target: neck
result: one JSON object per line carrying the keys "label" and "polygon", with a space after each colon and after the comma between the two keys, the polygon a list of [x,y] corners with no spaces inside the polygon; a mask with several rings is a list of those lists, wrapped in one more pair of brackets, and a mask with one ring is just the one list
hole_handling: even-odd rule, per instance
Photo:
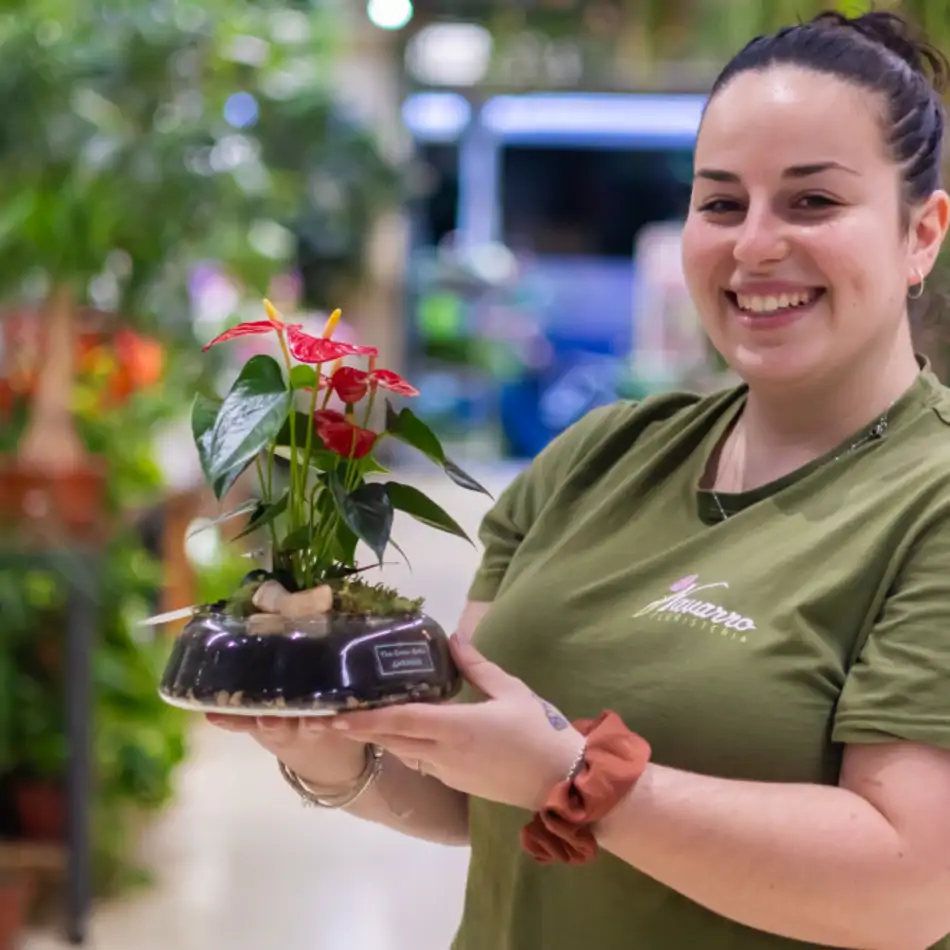
{"label": "neck", "polygon": [[853,435],[882,416],[912,385],[920,370],[909,338],[906,347],[893,347],[886,360],[872,359],[846,379],[829,380],[825,385],[778,392],[751,386],[740,426],[745,450],[745,487],[750,488],[786,474],[832,450]]}

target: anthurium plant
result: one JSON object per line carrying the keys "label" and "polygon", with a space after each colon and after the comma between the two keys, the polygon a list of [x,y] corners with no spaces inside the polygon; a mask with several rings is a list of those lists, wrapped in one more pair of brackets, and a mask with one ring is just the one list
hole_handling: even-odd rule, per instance
{"label": "anthurium plant", "polygon": [[[287,322],[268,300],[264,302],[267,319],[239,324],[208,343],[205,350],[245,335],[270,334],[276,336],[284,364],[268,354],[249,358],[224,399],[199,395],[193,404],[192,429],[205,478],[220,501],[248,468],[256,469],[260,497],[223,517],[249,515],[241,536],[257,531],[268,531],[272,557],[269,571],[252,572],[242,590],[230,602],[231,611],[252,613],[250,598],[263,579],[275,578],[290,592],[328,585],[335,591],[334,609],[356,613],[412,613],[422,606],[386,586],[366,584],[356,576],[369,567],[382,564],[389,546],[402,553],[391,536],[395,511],[401,511],[428,526],[470,541],[456,520],[418,488],[388,478],[388,472],[375,456],[384,439],[396,439],[425,455],[461,488],[488,494],[484,488],[447,457],[438,437],[408,406],[397,409],[385,398],[385,422],[380,432],[372,427],[373,409],[382,393],[411,398],[419,392],[395,372],[377,366],[378,350],[333,339],[341,311],[332,313],[320,338],[304,332],[302,325]],[[368,565],[357,564],[358,542],[363,541],[377,559]],[[281,477],[278,457],[289,465],[288,477]],[[342,411],[328,407],[334,394],[342,405]]]}

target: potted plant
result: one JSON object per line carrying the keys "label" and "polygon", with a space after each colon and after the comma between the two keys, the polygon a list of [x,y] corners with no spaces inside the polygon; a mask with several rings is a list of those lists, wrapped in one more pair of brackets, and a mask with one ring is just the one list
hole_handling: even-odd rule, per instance
{"label": "potted plant", "polygon": [[0,950],[12,950],[21,933],[27,918],[34,889],[32,881],[24,875],[0,869]]}
{"label": "potted plant", "polygon": [[[482,492],[486,490],[447,457],[437,437],[407,406],[398,411],[387,398],[382,431],[371,429],[374,407],[382,390],[405,397],[418,392],[396,373],[376,367],[377,350],[332,339],[340,312],[333,312],[320,338],[305,334],[299,324],[288,324],[266,300],[267,319],[238,325],[215,338],[206,348],[249,334],[276,334],[284,365],[269,355],[254,355],[244,365],[224,400],[199,394],[193,406],[192,429],[205,478],[220,501],[248,467],[256,468],[261,499],[226,516],[250,515],[243,533],[267,531],[269,564],[249,574],[227,600],[198,607],[174,645],[159,691],[167,702],[193,710],[225,707],[236,714],[317,715],[409,701],[437,701],[451,697],[461,685],[442,628],[422,612],[423,601],[406,598],[393,588],[363,581],[362,572],[382,563],[390,545],[394,511],[401,511],[429,526],[468,540],[466,533],[448,513],[415,487],[391,480],[374,456],[383,439],[396,438],[424,454],[461,488]],[[357,546],[362,540],[376,558],[365,566],[357,562]],[[286,484],[282,482],[276,458],[287,460]],[[343,412],[328,408],[333,394],[342,402]],[[352,358],[367,362],[366,368],[343,363]]]}

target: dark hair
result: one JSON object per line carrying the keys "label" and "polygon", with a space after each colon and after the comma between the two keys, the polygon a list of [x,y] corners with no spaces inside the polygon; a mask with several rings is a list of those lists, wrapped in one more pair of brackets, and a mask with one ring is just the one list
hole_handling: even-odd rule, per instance
{"label": "dark hair", "polygon": [[896,14],[875,10],[852,19],[838,12],[826,12],[808,21],[753,40],[726,65],[711,88],[710,100],[739,73],[764,70],[772,65],[791,64],[837,77],[882,95],[886,105],[884,120],[885,139],[894,161],[901,167],[905,208],[923,201],[940,186],[945,117],[941,94],[950,75],[950,64],[941,52],[916,35],[909,24]]}

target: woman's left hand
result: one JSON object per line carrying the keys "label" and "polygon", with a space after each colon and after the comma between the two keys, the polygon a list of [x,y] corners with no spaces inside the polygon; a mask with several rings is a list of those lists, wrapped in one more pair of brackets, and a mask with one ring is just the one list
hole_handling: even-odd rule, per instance
{"label": "woman's left hand", "polygon": [[535,695],[526,684],[485,659],[469,641],[456,635],[451,638],[452,653],[464,677],[487,697],[483,702],[435,704],[418,703],[338,715],[325,722],[324,728],[336,730],[356,741],[374,743],[409,766],[434,777],[450,787],[473,796],[534,811],[538,810],[556,784],[566,778],[585,740],[555,708]]}

